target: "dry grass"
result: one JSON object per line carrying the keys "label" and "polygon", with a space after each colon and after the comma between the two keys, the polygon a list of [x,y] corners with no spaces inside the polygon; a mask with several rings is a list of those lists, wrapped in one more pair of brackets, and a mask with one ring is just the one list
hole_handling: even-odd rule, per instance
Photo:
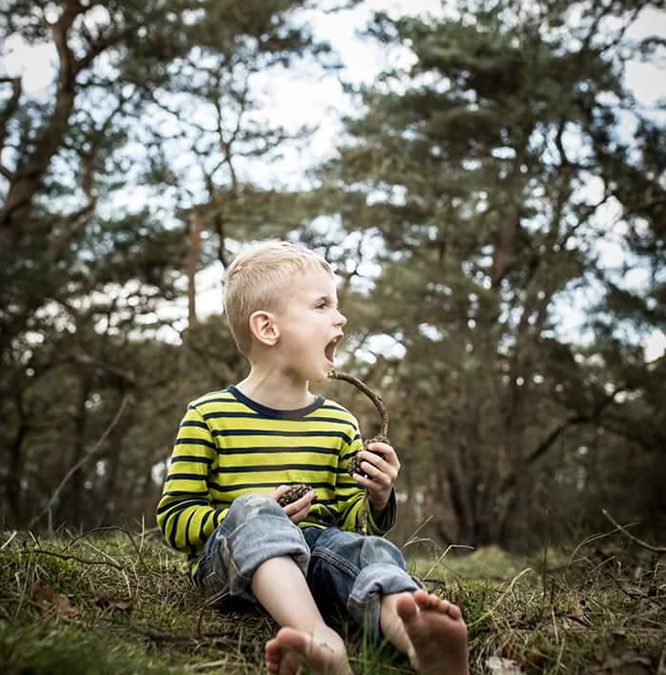
{"label": "dry grass", "polygon": [[[259,615],[223,614],[206,604],[187,580],[184,563],[154,536],[116,528],[79,537],[63,536],[41,540],[28,533],[4,533],[0,543],[0,659],[6,673],[68,673],[262,673],[263,644],[277,629],[271,620]],[[513,558],[494,548],[463,557],[441,552],[414,560],[411,567],[425,578],[428,586],[461,605],[470,629],[470,656],[474,672],[482,673],[488,656],[501,656],[518,664],[527,673],[666,673],[666,576],[663,559],[617,537],[585,542],[577,549],[532,560]],[[350,636],[350,655],[355,673],[366,675],[409,671],[403,658],[397,657],[389,647],[372,644],[361,635]]]}

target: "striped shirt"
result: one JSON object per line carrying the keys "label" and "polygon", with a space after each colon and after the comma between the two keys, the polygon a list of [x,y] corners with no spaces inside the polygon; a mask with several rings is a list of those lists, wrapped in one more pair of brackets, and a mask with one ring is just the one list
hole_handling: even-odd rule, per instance
{"label": "striped shirt", "polygon": [[394,498],[379,523],[374,519],[365,499],[365,491],[348,474],[349,461],[363,446],[357,419],[344,407],[319,395],[309,407],[290,412],[269,408],[249,399],[235,387],[230,386],[223,390],[209,393],[190,403],[179,428],[157,512],[157,522],[167,541],[173,548],[187,553],[194,573],[205,542],[226,515],[234,499],[247,493],[267,493],[284,484],[308,483],[318,496],[306,518],[298,526],[336,527],[358,532],[362,517],[366,515],[368,534],[383,534],[394,525],[396,512]]}

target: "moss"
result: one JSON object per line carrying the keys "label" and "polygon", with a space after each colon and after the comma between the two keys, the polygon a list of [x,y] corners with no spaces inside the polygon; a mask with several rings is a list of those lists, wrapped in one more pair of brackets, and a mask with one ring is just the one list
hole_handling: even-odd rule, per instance
{"label": "moss", "polygon": [[126,641],[117,642],[95,630],[87,630],[77,627],[58,625],[43,622],[27,626],[16,622],[8,622],[0,627],[0,661],[8,675],[23,673],[34,675],[83,675],[91,673],[98,675],[119,675],[139,672],[158,675],[178,672],[155,661],[142,645]]}
{"label": "moss", "polygon": [[[120,532],[110,535],[91,535],[77,539],[61,537],[37,542],[27,535],[19,535],[2,552],[0,571],[0,660],[8,673],[179,673],[194,665],[217,663],[219,671],[232,674],[263,672],[263,644],[277,629],[270,619],[257,615],[223,614],[208,606],[188,581],[183,561],[158,541]],[[547,559],[558,568],[550,572],[538,560],[514,559],[495,548],[467,560],[447,557],[446,574],[430,576],[426,587],[460,605],[469,627],[472,670],[483,673],[485,660],[492,654],[514,660],[528,673],[584,673],[634,660],[656,671],[666,635],[660,616],[665,600],[664,567],[644,559],[634,561],[622,550],[590,556],[578,548],[575,557],[563,552]],[[360,632],[350,631],[349,652],[356,675],[409,672],[408,663],[389,646],[370,641]],[[54,601],[33,596],[32,585],[35,580],[50,588],[54,596],[66,596],[71,613]],[[421,560],[421,564],[432,567],[432,560]],[[522,573],[529,566],[538,571]]]}

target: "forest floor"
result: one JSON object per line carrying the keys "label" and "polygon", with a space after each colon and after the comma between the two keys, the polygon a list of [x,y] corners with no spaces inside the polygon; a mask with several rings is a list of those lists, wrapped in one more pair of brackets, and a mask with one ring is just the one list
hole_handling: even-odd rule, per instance
{"label": "forest floor", "polygon": [[[12,675],[144,673],[263,673],[263,643],[277,631],[274,623],[264,616],[221,611],[206,603],[188,581],[184,562],[159,541],[157,534],[111,528],[81,536],[38,537],[30,533],[4,532],[0,541],[0,656],[2,672]],[[532,559],[512,557],[493,547],[462,556],[453,551],[420,550],[420,556],[409,559],[410,547],[405,550],[412,572],[424,579],[427,587],[461,606],[469,628],[471,672],[495,675],[515,675],[519,673],[579,673],[637,675],[666,672],[666,563],[664,557],[636,545],[616,533],[612,536],[597,535],[566,550],[549,550]],[[376,644],[354,633],[349,638],[351,665],[357,675],[411,672],[406,661],[386,645]]]}

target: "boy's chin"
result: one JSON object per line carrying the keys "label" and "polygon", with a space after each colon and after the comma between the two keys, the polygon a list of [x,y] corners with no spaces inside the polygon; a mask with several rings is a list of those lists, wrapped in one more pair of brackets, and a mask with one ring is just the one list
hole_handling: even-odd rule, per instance
{"label": "boy's chin", "polygon": [[310,379],[310,382],[319,383],[324,382],[328,380],[328,374],[330,371],[330,369],[325,370],[327,371],[317,373],[313,373],[313,375]]}

